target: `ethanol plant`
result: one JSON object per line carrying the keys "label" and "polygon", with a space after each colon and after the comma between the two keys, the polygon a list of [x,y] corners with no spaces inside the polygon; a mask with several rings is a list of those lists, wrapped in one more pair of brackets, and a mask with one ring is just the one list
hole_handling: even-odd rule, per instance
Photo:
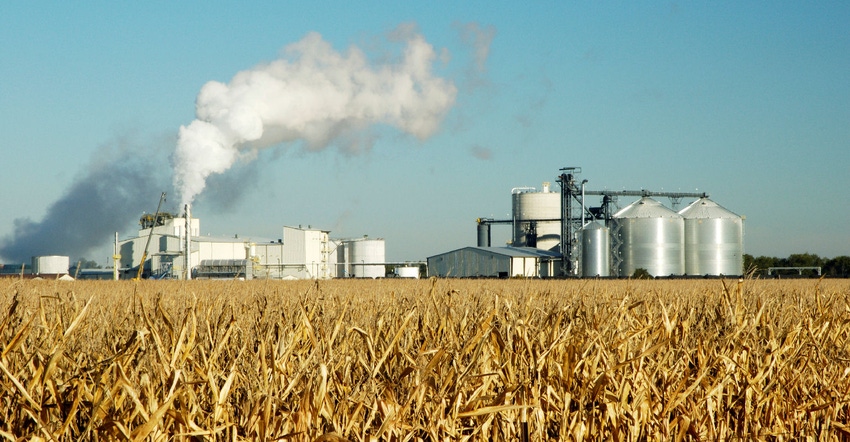
{"label": "ethanol plant", "polygon": [[[556,182],[561,191],[553,191],[550,182],[544,182],[540,191],[532,187],[517,187],[511,190],[512,208],[511,219],[478,218],[478,247],[490,247],[491,225],[510,224],[512,236],[509,246],[517,248],[531,248],[560,253],[561,261],[557,276],[580,277],[629,277],[641,268],[654,277],[709,276],[737,276],[743,273],[743,218],[712,201],[707,193],[661,192],[646,190],[592,190],[585,188],[589,180],[579,180],[580,167],[562,168]],[[636,201],[620,208],[619,198],[638,197]],[[687,207],[678,212],[674,209],[684,199],[694,199]],[[588,197],[600,197],[599,203],[590,205]],[[672,207],[666,207],[660,202],[661,198],[669,199]]]}

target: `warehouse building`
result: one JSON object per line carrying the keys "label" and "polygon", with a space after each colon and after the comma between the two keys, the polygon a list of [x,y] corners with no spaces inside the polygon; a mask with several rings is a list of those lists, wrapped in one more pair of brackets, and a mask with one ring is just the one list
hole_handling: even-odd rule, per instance
{"label": "warehouse building", "polygon": [[556,276],[560,266],[561,257],[559,253],[528,247],[466,247],[427,258],[429,276],[446,277],[547,277]]}

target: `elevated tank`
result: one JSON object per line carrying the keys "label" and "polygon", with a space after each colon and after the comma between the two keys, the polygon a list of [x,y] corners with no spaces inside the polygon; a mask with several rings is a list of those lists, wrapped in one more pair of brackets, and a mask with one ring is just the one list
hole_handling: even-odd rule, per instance
{"label": "elevated tank", "polygon": [[742,217],[724,208],[715,202],[707,198],[702,198],[695,201],[678,213],[684,218],[685,274],[690,275],[743,275],[743,222]]}
{"label": "elevated tank", "polygon": [[643,197],[613,215],[611,231],[616,237],[618,244],[616,252],[619,259],[618,274],[622,276],[631,276],[638,267],[644,269],[654,276],[683,275],[685,270],[684,259],[684,220],[679,214],[665,207],[657,201],[648,197]]}
{"label": "elevated tank", "polygon": [[592,277],[599,276],[606,277],[610,275],[610,244],[609,229],[598,222],[594,221],[585,225],[581,231],[581,268],[583,277]]}
{"label": "elevated tank", "polygon": [[[520,188],[512,190],[513,245],[519,247],[535,247],[539,249],[555,251],[559,249],[561,228],[560,223],[560,192],[552,192],[548,183],[543,183],[542,191],[537,191],[533,188]],[[537,236],[531,236],[529,233],[533,226]]]}
{"label": "elevated tank", "polygon": [[365,238],[348,241],[345,248],[348,253],[348,262],[351,268],[350,275],[359,278],[380,278],[386,276],[385,264],[385,243],[383,239],[374,239]]}

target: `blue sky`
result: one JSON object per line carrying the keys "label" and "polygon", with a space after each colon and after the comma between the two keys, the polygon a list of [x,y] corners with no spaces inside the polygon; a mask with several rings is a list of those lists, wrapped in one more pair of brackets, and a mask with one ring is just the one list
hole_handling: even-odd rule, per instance
{"label": "blue sky", "polygon": [[[336,143],[315,152],[296,140],[261,150],[253,162],[242,162],[209,181],[193,207],[205,234],[277,239],[283,225],[311,225],[331,230],[334,237],[385,237],[388,260],[416,260],[475,243],[475,219],[482,216],[509,217],[511,188],[553,182],[561,166],[580,166],[591,189],[639,189],[707,192],[725,208],[746,216],[745,250],[749,254],[776,256],[807,252],[827,257],[850,254],[850,196],[850,2],[729,2],[456,2],[416,3],[392,2],[0,2],[0,184],[3,190],[0,243],[13,239],[18,225],[47,226],[51,216],[73,232],[97,224],[102,194],[77,185],[100,167],[141,162],[154,169],[137,182],[106,174],[109,179],[133,184],[119,196],[130,215],[96,233],[105,242],[90,250],[36,250],[31,254],[80,254],[105,264],[115,229],[124,237],[134,233],[141,210],[154,211],[161,191],[173,192],[171,159],[179,128],[194,121],[196,96],[207,81],[229,82],[237,73],[282,57],[284,48],[314,31],[341,53],[356,45],[377,65],[398,56],[402,46],[387,36],[402,26],[412,26],[439,54],[432,73],[453,83],[458,93],[437,132],[422,140],[383,123],[366,130],[372,147],[354,155]],[[472,27],[491,37],[483,63],[462,30]],[[59,207],[84,207],[89,216],[63,216]],[[509,240],[508,228],[494,227],[494,243]],[[179,199],[170,192],[166,210],[178,211]]]}

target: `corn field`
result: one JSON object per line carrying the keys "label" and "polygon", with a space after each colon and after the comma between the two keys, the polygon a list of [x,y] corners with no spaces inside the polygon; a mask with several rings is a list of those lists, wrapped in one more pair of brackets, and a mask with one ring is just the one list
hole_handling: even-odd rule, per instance
{"label": "corn field", "polygon": [[26,281],[0,279],[0,439],[52,441],[99,440],[469,441],[612,440],[616,441],[743,440],[850,440],[850,282],[843,280],[756,280],[617,281],[473,280],[190,281]]}

